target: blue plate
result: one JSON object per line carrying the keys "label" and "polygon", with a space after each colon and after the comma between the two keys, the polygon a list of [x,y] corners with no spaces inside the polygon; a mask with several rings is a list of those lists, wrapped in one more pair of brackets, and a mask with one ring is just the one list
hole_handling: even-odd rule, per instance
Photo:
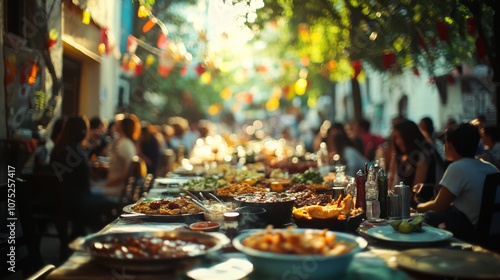
{"label": "blue plate", "polygon": [[402,245],[415,245],[415,246],[432,244],[438,242],[442,242],[450,239],[453,235],[451,232],[428,226],[424,226],[422,232],[414,232],[405,234],[394,230],[390,225],[382,226],[368,229],[366,233],[370,236],[377,239],[389,242],[399,243],[397,244]]}

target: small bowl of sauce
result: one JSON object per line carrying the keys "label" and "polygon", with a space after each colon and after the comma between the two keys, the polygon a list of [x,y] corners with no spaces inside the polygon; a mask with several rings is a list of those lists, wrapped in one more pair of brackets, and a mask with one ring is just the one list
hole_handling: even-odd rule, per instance
{"label": "small bowl of sauce", "polygon": [[201,222],[197,222],[190,225],[189,228],[193,231],[211,232],[215,232],[219,230],[220,228],[220,223],[212,221],[203,221]]}

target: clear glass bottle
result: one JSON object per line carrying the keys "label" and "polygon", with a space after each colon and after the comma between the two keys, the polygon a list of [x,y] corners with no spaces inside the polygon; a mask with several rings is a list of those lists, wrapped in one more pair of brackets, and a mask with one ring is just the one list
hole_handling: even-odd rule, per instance
{"label": "clear glass bottle", "polygon": [[345,174],[345,172],[346,166],[341,165],[336,167],[336,173],[335,178],[333,182],[333,199],[335,200],[340,196],[344,197],[347,184],[347,178]]}
{"label": "clear glass bottle", "polygon": [[351,195],[351,196],[353,199],[354,204],[356,204],[357,189],[355,179],[354,177],[351,177],[349,180],[345,191],[346,195]]}
{"label": "clear glass bottle", "polygon": [[365,185],[366,193],[366,204],[367,210],[366,214],[368,220],[374,219],[378,219],[380,216],[380,204],[378,200],[378,191],[377,184],[375,178],[374,167],[370,166],[368,173],[367,178]]}

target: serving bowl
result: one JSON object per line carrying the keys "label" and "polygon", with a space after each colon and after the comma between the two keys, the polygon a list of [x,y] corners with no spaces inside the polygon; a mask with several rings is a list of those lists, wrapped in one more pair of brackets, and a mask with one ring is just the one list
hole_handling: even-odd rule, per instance
{"label": "serving bowl", "polygon": [[241,206],[236,211],[240,213],[238,222],[239,222],[238,229],[247,229],[264,228],[266,225],[264,218],[266,211],[264,208],[252,206]]}
{"label": "serving bowl", "polygon": [[202,258],[208,254],[216,252],[229,242],[218,235],[192,231],[157,231],[153,232],[123,232],[100,234],[94,235],[85,240],[80,249],[89,253],[93,262],[100,266],[110,269],[116,269],[120,271],[125,268],[129,271],[142,272],[159,271],[172,269],[179,265],[187,264],[198,258]]}
{"label": "serving bowl", "polygon": [[[274,279],[333,279],[344,274],[352,260],[355,254],[365,249],[367,245],[367,241],[361,237],[357,237],[347,233],[328,231],[326,234],[335,236],[334,242],[343,244],[350,248],[349,250],[335,255],[311,254],[300,254],[278,253],[263,251],[244,245],[246,239],[254,237],[259,234],[263,234],[267,230],[254,230],[242,234],[233,239],[233,246],[238,250],[245,254],[249,260],[253,263],[254,269],[262,274],[270,276]],[[307,236],[308,233],[314,233],[318,234],[325,231],[310,229],[293,229],[292,232],[302,236]],[[281,231],[283,233],[289,229],[276,229],[271,232]],[[318,239],[313,238],[309,241],[301,241],[302,244],[311,242]]]}
{"label": "serving bowl", "polygon": [[291,222],[292,212],[294,205],[295,199],[296,198],[285,193],[266,192],[268,193],[256,193],[239,195],[234,198],[236,203],[238,203],[243,206],[262,208],[266,211],[261,217],[266,225],[272,225],[275,227],[282,227]]}
{"label": "serving bowl", "polygon": [[232,211],[236,208],[235,204],[231,202],[224,202],[223,204],[217,203],[213,203],[206,206],[206,208],[210,211],[204,211],[203,215],[206,221],[212,221],[220,223],[218,224],[223,224],[224,222],[224,213]]}

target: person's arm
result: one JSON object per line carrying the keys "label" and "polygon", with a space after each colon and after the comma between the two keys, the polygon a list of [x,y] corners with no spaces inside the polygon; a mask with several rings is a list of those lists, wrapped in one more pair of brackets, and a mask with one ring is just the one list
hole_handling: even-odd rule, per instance
{"label": "person's arm", "polygon": [[416,166],[415,170],[415,174],[412,186],[413,186],[420,183],[426,183],[427,175],[429,168],[430,165],[428,161],[424,161],[423,163],[418,163]]}
{"label": "person's arm", "polygon": [[443,212],[450,208],[451,203],[455,200],[455,195],[448,190],[445,186],[442,186],[439,191],[435,199],[427,202],[421,203],[417,205],[417,211],[420,212],[424,212],[432,210],[433,211],[439,212]]}

